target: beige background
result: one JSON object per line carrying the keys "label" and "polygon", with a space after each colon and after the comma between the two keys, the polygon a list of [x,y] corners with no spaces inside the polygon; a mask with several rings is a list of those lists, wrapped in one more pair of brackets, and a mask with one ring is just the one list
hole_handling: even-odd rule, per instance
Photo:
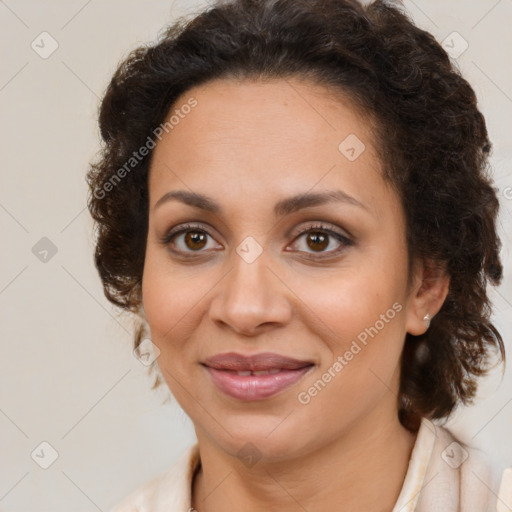
{"label": "beige background", "polygon": [[[0,0],[0,58],[1,158],[0,219],[2,234],[0,285],[1,345],[0,368],[0,511],[106,511],[128,493],[167,467],[194,438],[192,425],[175,403],[161,404],[166,392],[152,393],[146,369],[131,353],[130,322],[107,303],[92,261],[92,225],[85,207],[87,164],[96,151],[99,137],[95,119],[98,101],[117,63],[130,49],[154,38],[164,23],[185,12],[192,12],[206,2],[121,0],[76,0],[72,1]],[[511,36],[512,0],[435,1],[409,0],[404,3],[418,24],[433,33],[440,42],[456,30],[470,46],[456,59],[463,73],[474,86],[494,144],[493,166],[502,204],[500,229],[504,245],[502,255],[506,268],[503,286],[491,292],[495,305],[495,322],[504,335],[512,360],[512,216],[511,129],[512,99]],[[458,414],[450,424],[459,437],[486,450],[498,465],[512,465],[512,375],[510,364],[501,385],[499,371],[483,385],[479,404]],[[47,470],[39,465],[50,462],[51,450],[44,441],[54,448],[59,456]],[[50,52],[52,44],[59,46],[46,60],[39,53]]]}

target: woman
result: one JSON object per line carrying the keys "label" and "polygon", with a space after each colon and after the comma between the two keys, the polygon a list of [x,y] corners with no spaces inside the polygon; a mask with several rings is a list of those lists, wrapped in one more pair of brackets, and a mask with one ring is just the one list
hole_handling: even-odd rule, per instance
{"label": "woman", "polygon": [[148,328],[162,377],[194,425],[198,440],[171,468],[132,493],[114,511],[355,510],[436,512],[496,510],[499,477],[478,452],[459,442],[438,422],[475,395],[477,377],[486,371],[494,348],[504,356],[501,336],[491,322],[486,283],[499,284],[502,274],[495,223],[499,204],[486,166],[491,143],[472,88],[451,65],[449,57],[432,36],[416,27],[398,8],[378,0],[365,7],[351,0],[235,0],[207,10],[189,22],[175,23],[154,46],[138,48],[118,67],[103,100],[99,119],[105,148],[89,171],[90,210],[98,226],[96,262],[109,301],[142,317],[134,345],[138,349]]}

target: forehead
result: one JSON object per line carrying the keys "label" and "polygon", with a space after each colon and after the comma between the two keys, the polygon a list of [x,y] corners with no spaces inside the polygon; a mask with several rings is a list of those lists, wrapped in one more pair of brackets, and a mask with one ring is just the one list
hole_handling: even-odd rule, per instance
{"label": "forehead", "polygon": [[[154,150],[150,175],[150,200],[153,205],[160,195],[173,188],[189,188],[198,192],[215,193],[219,197],[253,197],[301,193],[313,188],[340,188],[350,194],[371,200],[385,184],[382,178],[381,163],[375,152],[370,121],[355,108],[348,99],[321,86],[295,79],[260,81],[241,81],[225,79],[213,81],[191,89],[178,98],[167,117],[174,115],[172,127],[162,138]],[[191,109],[182,107],[193,100],[197,104]]]}

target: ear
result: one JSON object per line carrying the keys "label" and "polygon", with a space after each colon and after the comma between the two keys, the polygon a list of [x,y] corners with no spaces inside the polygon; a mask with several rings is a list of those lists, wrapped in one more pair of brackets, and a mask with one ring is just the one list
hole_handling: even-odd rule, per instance
{"label": "ear", "polygon": [[406,329],[408,333],[418,336],[425,333],[428,329],[428,324],[423,318],[428,314],[432,318],[436,315],[441,308],[445,300],[449,290],[450,278],[446,271],[446,265],[442,263],[426,259],[424,260],[416,260],[413,275],[413,282],[410,293],[406,321]]}

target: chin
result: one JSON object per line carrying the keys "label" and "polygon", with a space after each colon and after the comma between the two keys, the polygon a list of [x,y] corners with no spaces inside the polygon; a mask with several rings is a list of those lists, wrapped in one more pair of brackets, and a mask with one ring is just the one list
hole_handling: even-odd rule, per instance
{"label": "chin", "polygon": [[284,415],[245,414],[237,416],[231,412],[229,421],[222,423],[226,430],[220,429],[213,434],[209,433],[216,443],[227,453],[242,460],[246,457],[263,460],[267,462],[277,462],[286,460],[304,453],[308,446],[315,444],[312,439],[307,439],[313,435],[294,421],[292,417],[288,418]]}

